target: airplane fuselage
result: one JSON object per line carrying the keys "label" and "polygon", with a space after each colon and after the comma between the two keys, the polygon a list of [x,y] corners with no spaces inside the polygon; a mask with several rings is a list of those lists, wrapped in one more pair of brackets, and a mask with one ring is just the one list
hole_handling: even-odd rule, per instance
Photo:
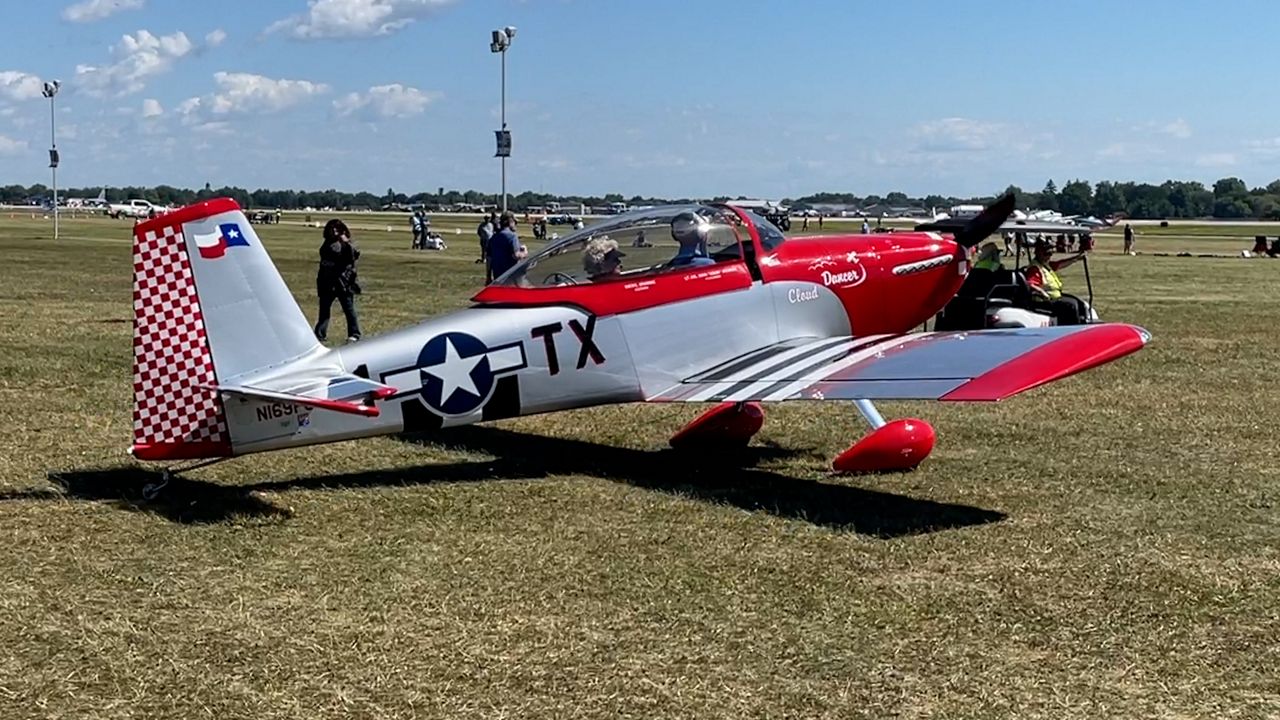
{"label": "airplane fuselage", "polygon": [[[935,314],[952,297],[967,273],[966,252],[949,239],[928,232],[794,238],[760,257],[754,279],[740,262],[727,269],[720,265],[647,280],[566,289],[522,289],[527,305],[513,307],[509,294],[396,331],[325,351],[326,357],[313,360],[396,388],[396,394],[378,401],[379,416],[362,417],[249,398],[226,400],[227,425],[237,454],[404,432],[426,432],[485,421],[614,403],[640,402],[705,369],[786,339],[905,334]],[[650,301],[661,290],[651,282],[679,282],[689,296],[666,302]],[[743,280],[725,285],[725,272],[739,269]],[[718,290],[698,293],[697,285],[706,282]]]}

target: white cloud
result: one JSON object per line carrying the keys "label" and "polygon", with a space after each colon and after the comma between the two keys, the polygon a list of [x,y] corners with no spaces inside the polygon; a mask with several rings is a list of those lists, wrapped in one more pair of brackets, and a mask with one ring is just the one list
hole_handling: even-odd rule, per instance
{"label": "white cloud", "polygon": [[1109,167],[1116,167],[1120,164],[1139,167],[1149,166],[1153,163],[1161,163],[1166,162],[1169,156],[1169,149],[1167,143],[1141,141],[1115,141],[1096,150],[1094,154],[1094,160],[1107,162]]}
{"label": "white cloud", "polygon": [[168,71],[176,61],[192,52],[194,46],[183,31],[158,37],[145,30],[140,30],[133,35],[124,35],[120,44],[113,47],[110,52],[118,59],[110,65],[100,66],[78,65],[76,69],[77,83],[92,95],[100,97],[110,95],[123,96],[141,91],[150,78]]}
{"label": "white cloud", "polygon": [[199,132],[224,135],[231,134],[231,130],[228,122],[224,121],[212,121],[208,122],[204,122],[194,125],[193,129]]}
{"label": "white cloud", "polygon": [[1254,140],[1246,142],[1245,146],[1249,154],[1260,159],[1273,160],[1280,156],[1280,137],[1276,137],[1262,140]]}
{"label": "white cloud", "polygon": [[1131,125],[1129,129],[1146,137],[1153,133],[1159,133],[1179,139],[1189,138],[1192,134],[1192,128],[1185,119],[1179,118],[1169,122],[1151,121]]}
{"label": "white cloud", "polygon": [[143,8],[144,0],[85,0],[69,6],[62,11],[62,18],[72,22],[91,22],[103,19],[119,12]]}
{"label": "white cloud", "polygon": [[212,48],[220,46],[227,38],[227,33],[223,30],[219,28],[212,31],[205,36],[205,43],[207,47]]}
{"label": "white cloud", "polygon": [[975,167],[1019,167],[1029,164],[1043,167],[1046,162],[1062,152],[1062,143],[1052,132],[1015,123],[952,116],[919,122],[906,128],[901,138],[886,138],[877,149],[864,153],[865,157],[850,158],[853,162],[874,165],[883,173],[883,168],[892,168],[897,173],[910,173],[911,179],[926,172],[935,180],[944,177],[962,178],[966,182],[978,182]]}
{"label": "white cloud", "polygon": [[266,33],[285,32],[294,38],[305,39],[371,37],[389,35],[402,29],[416,20],[455,2],[455,0],[309,0],[307,13],[287,17],[267,27]]}
{"label": "white cloud", "polygon": [[381,118],[406,117],[422,113],[431,102],[441,97],[440,93],[423,91],[396,83],[371,87],[367,93],[350,93],[332,103],[340,115],[349,115],[361,111]]}
{"label": "white cloud", "polygon": [[1001,122],[988,121],[959,117],[951,117],[918,123],[907,131],[909,145],[901,153],[890,151],[889,163],[924,164],[934,166],[949,162],[971,162],[974,154],[1011,157],[1049,159],[1060,152],[1055,136],[1049,132],[1035,132],[1028,128]]}
{"label": "white cloud", "polygon": [[187,125],[218,124],[210,122],[210,117],[237,114],[276,112],[295,106],[315,96],[326,93],[330,90],[328,85],[305,80],[275,79],[249,73],[216,72],[213,78],[219,90],[209,95],[189,98],[180,103],[176,109]]}
{"label": "white cloud", "polygon": [[987,150],[1008,138],[1009,131],[1006,124],[982,121],[959,117],[953,117],[920,123],[912,129],[911,135],[919,139],[917,150],[930,153],[945,152],[958,152]]}
{"label": "white cloud", "polygon": [[15,140],[0,134],[0,155],[8,155],[17,154],[23,152],[27,149],[28,145],[26,141]]}
{"label": "white cloud", "polygon": [[1237,156],[1233,153],[1221,152],[1209,153],[1200,155],[1195,162],[1197,166],[1206,167],[1228,167],[1237,164]]}
{"label": "white cloud", "polygon": [[12,100],[19,101],[42,97],[43,82],[36,76],[26,73],[15,71],[0,71],[0,98],[6,98]]}
{"label": "white cloud", "polygon": [[1132,154],[1133,150],[1126,143],[1112,143],[1104,147],[1097,151],[1098,156],[1104,158],[1121,158]]}
{"label": "white cloud", "polygon": [[156,99],[148,98],[143,101],[142,108],[142,118],[148,118],[156,117],[163,114],[163,107]]}
{"label": "white cloud", "polygon": [[1192,133],[1190,125],[1184,120],[1180,118],[1160,127],[1161,131],[1176,138],[1183,139],[1190,137]]}
{"label": "white cloud", "polygon": [[658,152],[653,154],[641,156],[628,154],[620,157],[623,165],[629,168],[676,168],[683,167],[691,163],[686,157],[669,153]]}

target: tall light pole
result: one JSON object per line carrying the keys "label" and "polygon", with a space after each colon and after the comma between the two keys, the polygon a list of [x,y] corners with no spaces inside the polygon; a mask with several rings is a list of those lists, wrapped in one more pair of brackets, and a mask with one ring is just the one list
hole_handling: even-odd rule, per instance
{"label": "tall light pole", "polygon": [[52,173],[53,210],[54,224],[54,239],[57,240],[59,236],[59,216],[56,173],[59,160],[58,152],[56,148],[56,129],[54,99],[60,87],[60,81],[44,82],[42,95],[50,100],[51,124],[51,135],[50,166]]}
{"label": "tall light pole", "polygon": [[496,131],[497,149],[495,155],[501,158],[502,172],[502,183],[501,206],[503,213],[507,211],[506,172],[506,158],[510,156],[511,138],[505,119],[505,63],[506,51],[509,47],[516,33],[516,28],[512,26],[507,26],[501,29],[492,31],[490,48],[493,53],[501,54],[501,130]]}

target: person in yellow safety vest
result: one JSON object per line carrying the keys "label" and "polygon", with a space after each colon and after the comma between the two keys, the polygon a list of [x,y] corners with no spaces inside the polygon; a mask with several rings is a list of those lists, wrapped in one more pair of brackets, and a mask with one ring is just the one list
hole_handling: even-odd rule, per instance
{"label": "person in yellow safety vest", "polygon": [[1055,246],[1047,239],[1041,239],[1035,246],[1033,262],[1028,266],[1026,276],[1035,300],[1047,304],[1060,325],[1081,324],[1089,314],[1084,303],[1077,297],[1062,292],[1063,284],[1058,272],[1085,257],[1087,250],[1082,250],[1066,258],[1055,261],[1051,259]]}
{"label": "person in yellow safety vest", "polygon": [[998,246],[993,242],[988,242],[981,247],[977,260],[973,264],[973,270],[986,270],[997,271],[1003,269],[1001,259],[1002,253]]}

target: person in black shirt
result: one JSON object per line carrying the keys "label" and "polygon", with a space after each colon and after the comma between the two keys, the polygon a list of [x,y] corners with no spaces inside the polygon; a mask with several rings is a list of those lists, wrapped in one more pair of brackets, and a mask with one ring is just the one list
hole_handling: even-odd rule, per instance
{"label": "person in black shirt", "polygon": [[361,254],[351,239],[349,230],[342,220],[334,218],[326,224],[323,231],[323,241],[319,249],[320,261],[317,276],[317,292],[319,300],[319,316],[314,331],[318,341],[326,341],[331,306],[334,300],[338,300],[345,316],[347,326],[348,342],[358,341],[361,335],[354,297],[362,291],[357,281],[356,263]]}

